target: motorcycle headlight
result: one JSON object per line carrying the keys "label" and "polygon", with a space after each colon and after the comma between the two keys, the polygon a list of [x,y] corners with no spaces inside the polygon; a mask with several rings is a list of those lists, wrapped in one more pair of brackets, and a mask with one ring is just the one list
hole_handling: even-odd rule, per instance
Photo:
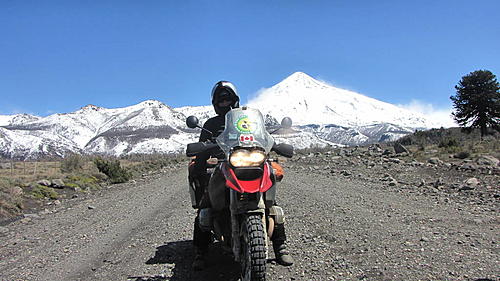
{"label": "motorcycle headlight", "polygon": [[262,151],[256,150],[249,150],[241,149],[233,152],[230,157],[230,162],[232,166],[237,167],[255,167],[259,166],[264,162],[266,158],[266,154]]}

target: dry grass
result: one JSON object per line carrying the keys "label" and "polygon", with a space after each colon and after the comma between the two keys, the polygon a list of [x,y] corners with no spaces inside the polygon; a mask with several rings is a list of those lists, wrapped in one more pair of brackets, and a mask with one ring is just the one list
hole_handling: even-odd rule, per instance
{"label": "dry grass", "polygon": [[[89,192],[109,183],[109,179],[103,174],[99,172],[91,157],[87,157],[75,156],[78,160],[72,159],[78,164],[72,163],[68,163],[67,160],[29,161],[0,161],[0,220],[14,216],[22,213],[25,208],[37,205],[37,201],[44,200],[53,200],[61,198],[60,193],[67,193],[70,189],[73,192]],[[112,160],[119,160],[121,166],[127,169],[135,177],[139,177],[143,174],[158,170],[185,161],[185,158],[160,155],[141,155],[121,159],[115,158]],[[64,191],[38,185],[37,182],[41,180],[52,180],[54,179],[62,179],[67,187]]]}

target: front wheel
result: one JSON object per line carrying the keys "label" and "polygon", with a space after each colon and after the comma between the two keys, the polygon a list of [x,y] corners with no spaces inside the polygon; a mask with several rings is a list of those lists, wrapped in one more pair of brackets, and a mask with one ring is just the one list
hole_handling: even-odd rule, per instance
{"label": "front wheel", "polygon": [[245,218],[243,229],[241,247],[241,269],[242,281],[265,281],[266,277],[266,239],[261,215],[250,215]]}

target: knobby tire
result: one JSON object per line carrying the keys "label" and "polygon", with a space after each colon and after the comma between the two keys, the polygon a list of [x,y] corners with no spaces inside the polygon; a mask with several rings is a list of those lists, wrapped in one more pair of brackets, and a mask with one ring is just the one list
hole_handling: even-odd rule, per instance
{"label": "knobby tire", "polygon": [[[244,245],[242,248],[242,257],[241,261],[242,265],[242,280],[255,281],[266,281],[266,238],[261,215],[248,215],[245,220],[245,230],[243,239]],[[250,262],[249,265],[246,263]]]}

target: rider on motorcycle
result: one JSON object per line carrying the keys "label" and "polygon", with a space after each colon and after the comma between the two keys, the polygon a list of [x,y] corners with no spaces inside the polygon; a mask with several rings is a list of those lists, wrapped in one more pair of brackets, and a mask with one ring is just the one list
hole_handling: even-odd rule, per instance
{"label": "rider on motorcycle", "polygon": [[[204,231],[200,226],[200,209],[210,207],[208,197],[205,191],[209,183],[224,181],[223,177],[219,171],[214,171],[211,180],[207,174],[207,161],[211,156],[215,156],[219,158],[224,157],[223,154],[219,155],[206,154],[197,155],[189,170],[189,176],[198,182],[198,186],[201,190],[196,192],[197,196],[202,197],[195,200],[200,203],[194,225],[193,241],[195,249],[195,256],[193,264],[193,269],[198,270],[204,268],[204,256],[212,239],[210,231]],[[224,131],[225,123],[225,114],[234,108],[239,108],[239,98],[235,87],[232,83],[225,81],[218,81],[212,89],[212,102],[217,116],[211,118],[206,121],[203,128],[213,133],[213,135],[202,129],[199,142],[215,141],[215,138]],[[288,266],[293,264],[293,259],[289,254],[287,250],[285,228],[284,223],[276,223],[271,239],[277,262],[283,265]]]}

